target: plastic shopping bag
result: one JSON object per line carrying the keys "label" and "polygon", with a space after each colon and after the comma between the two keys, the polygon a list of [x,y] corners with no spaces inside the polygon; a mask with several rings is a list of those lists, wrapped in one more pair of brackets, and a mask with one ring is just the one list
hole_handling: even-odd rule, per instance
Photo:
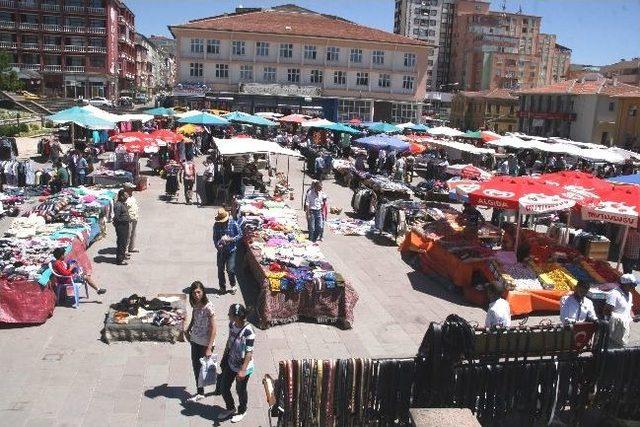
{"label": "plastic shopping bag", "polygon": [[218,367],[217,369],[217,355],[212,355],[209,357],[202,357],[200,360],[201,366],[200,371],[198,377],[198,387],[203,387],[216,384]]}

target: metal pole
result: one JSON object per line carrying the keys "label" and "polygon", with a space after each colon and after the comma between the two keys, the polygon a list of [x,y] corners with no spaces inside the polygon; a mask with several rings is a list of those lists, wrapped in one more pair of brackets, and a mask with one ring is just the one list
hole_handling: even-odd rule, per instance
{"label": "metal pole", "polygon": [[306,158],[305,159],[303,162],[303,172],[302,187],[301,198],[300,196],[301,202],[301,208],[304,209],[304,197],[305,191],[304,193],[305,188],[306,168],[306,163],[307,165]]}
{"label": "metal pole", "polygon": [[519,209],[518,207],[517,216],[517,222],[516,235],[514,245],[514,252],[517,252],[519,241],[520,230],[521,216]]}
{"label": "metal pole", "polygon": [[616,267],[616,270],[619,270],[622,258],[624,254],[625,247],[628,235],[629,230],[629,226],[626,226],[619,252],[618,259]]}
{"label": "metal pole", "polygon": [[[571,220],[571,209],[572,208],[568,209],[568,216],[567,223],[565,229],[566,234],[567,238],[567,244],[569,240],[568,237],[568,236]],[[561,245],[562,243],[561,238],[562,240],[562,235],[560,235],[559,242]]]}

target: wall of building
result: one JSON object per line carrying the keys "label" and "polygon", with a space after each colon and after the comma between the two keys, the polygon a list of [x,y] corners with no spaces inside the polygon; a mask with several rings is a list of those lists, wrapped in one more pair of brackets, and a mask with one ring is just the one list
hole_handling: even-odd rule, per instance
{"label": "wall of building", "polygon": [[614,138],[614,145],[625,148],[632,149],[636,149],[640,148],[640,97],[621,98],[617,98],[618,104],[615,135]]}
{"label": "wall of building", "polygon": [[576,121],[572,123],[570,136],[572,140],[583,142],[594,142],[593,138],[595,122],[597,115],[598,104],[597,95],[581,95],[579,96],[573,96],[572,98],[574,105],[573,111],[576,115]]}

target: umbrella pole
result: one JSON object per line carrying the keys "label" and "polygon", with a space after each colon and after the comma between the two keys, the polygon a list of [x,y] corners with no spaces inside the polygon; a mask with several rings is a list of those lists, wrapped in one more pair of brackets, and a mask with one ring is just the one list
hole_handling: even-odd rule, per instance
{"label": "umbrella pole", "polygon": [[616,270],[619,270],[622,258],[623,257],[627,239],[629,230],[629,226],[626,226],[619,252],[618,259],[616,267]]}
{"label": "umbrella pole", "polygon": [[517,252],[518,247],[519,243],[519,239],[521,224],[520,226],[521,220],[521,214],[518,208],[517,217],[517,223],[515,240],[514,245],[514,252]]}
{"label": "umbrella pole", "polygon": [[290,158],[291,157],[287,156],[287,180],[286,178],[287,189],[289,186],[289,182],[290,164]]}
{"label": "umbrella pole", "polygon": [[[568,214],[567,223],[565,227],[565,231],[567,238],[567,244],[569,240],[568,237],[568,236],[571,220],[571,209],[568,209]],[[558,243],[562,244],[562,235],[560,234]]]}

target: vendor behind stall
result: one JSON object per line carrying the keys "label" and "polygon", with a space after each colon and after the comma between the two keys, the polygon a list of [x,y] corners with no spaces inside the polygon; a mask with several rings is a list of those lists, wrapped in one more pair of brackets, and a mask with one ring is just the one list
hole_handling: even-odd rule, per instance
{"label": "vendor behind stall", "polygon": [[474,206],[467,202],[468,203],[464,203],[464,207],[461,215],[464,222],[466,226],[477,227],[481,226],[485,222],[484,218],[478,209]]}
{"label": "vendor behind stall", "polygon": [[64,261],[65,253],[65,248],[56,248],[53,252],[53,256],[55,260],[52,264],[52,268],[55,274],[71,280],[74,282],[83,282],[93,288],[97,293],[99,295],[106,293],[106,289],[100,287],[95,284],[90,275],[85,274],[76,261],[72,260],[68,262]]}

